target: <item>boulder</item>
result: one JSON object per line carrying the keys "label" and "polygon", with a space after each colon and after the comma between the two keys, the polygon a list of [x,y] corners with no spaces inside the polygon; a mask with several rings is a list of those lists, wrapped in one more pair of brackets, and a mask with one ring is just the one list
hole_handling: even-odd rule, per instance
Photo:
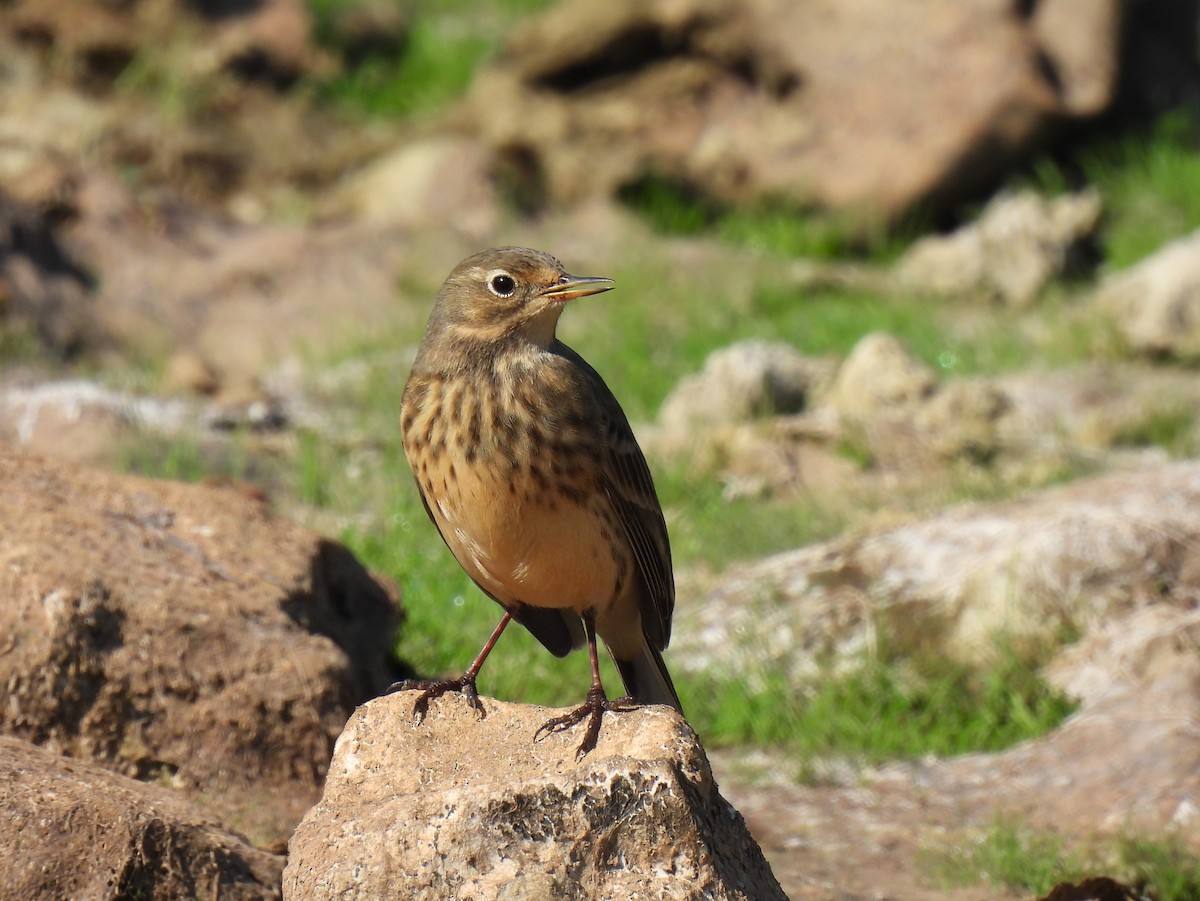
{"label": "boulder", "polygon": [[[1055,730],[1000,752],[894,762],[872,770],[824,768],[825,778],[799,783],[788,776],[795,759],[768,752],[754,763],[763,774],[756,785],[741,778],[727,792],[748,820],[790,898],[807,901],[832,898],[893,898],[966,901],[1003,894],[978,887],[955,889],[930,884],[930,862],[945,854],[957,858],[999,822],[1020,830],[1052,831],[1067,849],[1084,848],[1090,870],[1133,878],[1128,859],[1120,862],[1114,848],[1131,837],[1178,844],[1193,854],[1200,850],[1200,746],[1194,733],[1200,713],[1200,620],[1195,609],[1155,603],[1111,620],[1091,636],[1061,650],[1044,671],[1052,684],[1081,698],[1081,709]],[[744,751],[714,754],[714,767],[745,771]]]}
{"label": "boulder", "polygon": [[[83,347],[97,343],[98,329],[94,316],[94,279],[73,257],[56,233],[55,222],[57,214],[50,196],[55,188],[47,187],[47,194],[33,193],[32,204],[13,199],[0,187],[0,330],[23,332],[37,337],[39,343],[60,357],[70,357]],[[31,174],[22,170],[21,177]]]}
{"label": "boulder", "polygon": [[0,864],[4,870],[0,899],[56,901],[79,899],[170,901],[181,898],[219,898],[231,901],[265,901],[278,898],[283,857],[252,848],[244,839],[196,811],[181,795],[167,787],[139,782],[82,761],[69,759],[13,738],[0,736]]}
{"label": "boulder", "polygon": [[705,445],[717,441],[723,429],[760,418],[801,412],[811,403],[815,393],[827,387],[834,367],[831,361],[805,357],[787,343],[752,340],[722,348],[709,355],[701,372],[684,378],[665,399],[659,413],[653,443],[665,453],[702,452]]}
{"label": "boulder", "polygon": [[500,159],[517,159],[552,201],[614,195],[649,179],[666,179],[725,202],[779,201],[801,207],[814,205],[893,221],[917,205],[941,211],[997,180],[1011,164],[1039,150],[1069,123],[1085,121],[1109,109],[1116,94],[1123,30],[1133,26],[1122,0],[1063,0],[1017,5],[1001,0],[879,2],[875,0],[811,0],[789,4],[765,0],[628,0],[607,3],[563,2],[521,25],[472,85],[466,109],[476,131]]}
{"label": "boulder", "polygon": [[[327,62],[312,42],[312,21],[307,5],[301,0],[257,0],[253,3],[232,4],[223,0],[199,0],[161,4],[136,0],[115,4],[80,3],[76,0],[13,0],[0,18],[0,34],[11,33],[20,42],[55,51],[57,67],[77,85],[96,95],[108,91],[139,54],[156,54],[145,66],[163,65],[164,47],[187,60],[178,67],[188,81],[219,70],[243,81],[264,83],[277,88],[288,87],[303,75],[311,75],[327,69]],[[188,41],[199,31],[203,40]]]}
{"label": "boulder", "polygon": [[1083,698],[1083,709],[1050,734],[995,755],[970,755],[933,766],[921,774],[921,782],[932,792],[946,791],[966,806],[982,808],[1044,828],[1081,835],[1175,834],[1194,850],[1200,850],[1200,747],[1195,739],[1195,725],[1200,719],[1200,619],[1195,610],[1154,604],[1111,619],[1093,635],[1062,652],[1046,670],[1052,683]]}
{"label": "boulder", "polygon": [[94,462],[113,455],[122,444],[127,445],[138,434],[168,436],[178,434],[197,417],[197,409],[186,401],[136,396],[81,378],[26,385],[0,386],[0,443],[25,453],[49,456],[78,463]]}
{"label": "boulder", "polygon": [[350,213],[371,223],[402,226],[413,229],[450,229],[459,231],[482,245],[495,230],[499,219],[499,206],[488,168],[488,159],[479,143],[460,136],[440,136],[414,141],[376,159],[348,180],[341,193],[341,200]]}
{"label": "boulder", "polygon": [[1200,229],[1167,245],[1136,265],[1105,280],[1094,294],[1094,303],[1113,318],[1121,335],[1134,351],[1152,356],[1166,356],[1193,361],[1200,358]]}
{"label": "boulder", "polygon": [[0,675],[7,701],[0,708],[0,731],[143,780],[161,780],[191,797],[203,811],[244,832],[258,845],[279,844],[318,796],[334,741],[353,706],[383,689],[393,678],[392,639],[397,619],[394,592],[365,571],[344,547],[281,519],[259,497],[231,486],[197,486],[116,475],[0,452],[0,559],[5,563],[0,609]]}
{"label": "boulder", "polygon": [[905,289],[951,297],[979,298],[1023,307],[1035,302],[1049,281],[1082,270],[1087,248],[1099,226],[1102,210],[1100,196],[1093,190],[1046,199],[1031,190],[1000,194],[991,200],[978,219],[945,236],[930,236],[917,241],[897,264],[896,275]]}
{"label": "boulder", "polygon": [[1187,607],[1200,588],[1200,462],[1187,461],[1089,479],[1001,503],[964,505],[922,520],[798,549],[733,569],[707,598],[679,609],[676,658],[679,666],[753,672],[767,659],[784,668],[798,684],[810,678],[828,655],[853,664],[881,631],[894,653],[931,653],[975,666],[994,654],[1001,637],[1032,653],[1055,645],[1064,633],[1088,635],[1119,616],[1153,603]]}
{"label": "boulder", "polygon": [[844,421],[862,424],[881,413],[912,407],[933,395],[938,385],[932,369],[913,357],[900,339],[886,333],[870,333],[859,340],[839,368],[828,399]]}
{"label": "boulder", "polygon": [[605,717],[597,748],[577,762],[578,729],[533,739],[535,731],[556,711],[483,699],[486,715],[480,719],[461,697],[447,696],[434,703],[423,723],[413,719],[414,692],[377,698],[358,709],[337,744],[324,794],[291,837],[283,896],[294,901],[305,899],[521,899],[530,898],[781,899],[785,897],[738,813],[721,798],[695,733],[669,708],[647,707]]}
{"label": "boulder", "polygon": [[[172,229],[153,227],[128,189],[105,174],[92,174],[81,184],[72,221],[56,233],[97,284],[88,296],[96,329],[117,348],[136,347],[140,353],[194,352],[222,375],[222,388],[235,392],[253,384],[272,366],[292,354],[327,352],[371,323],[377,328],[399,315],[394,303],[396,279],[417,244],[401,240],[394,229],[366,223],[328,222],[307,227],[292,224],[240,223],[184,203],[172,206]],[[452,238],[441,236],[448,257],[462,250]]]}

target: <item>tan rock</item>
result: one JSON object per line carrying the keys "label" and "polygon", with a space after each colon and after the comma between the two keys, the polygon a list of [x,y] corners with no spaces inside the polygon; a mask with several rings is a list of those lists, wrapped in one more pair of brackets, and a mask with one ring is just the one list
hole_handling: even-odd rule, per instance
{"label": "tan rock", "polygon": [[597,748],[576,763],[577,730],[533,740],[534,731],[555,711],[483,699],[487,715],[479,719],[460,697],[450,696],[435,702],[425,723],[413,722],[413,692],[379,698],[357,709],[337,744],[324,795],[292,835],[283,891],[287,899],[463,899],[784,899],[783,894],[736,811],[721,798],[695,734],[668,708],[650,707],[606,717]]}
{"label": "tan rock", "polygon": [[893,219],[918,203],[943,209],[993,181],[1011,163],[1039,147],[1073,118],[1092,117],[1112,103],[1126,6],[1121,1],[1051,0],[1026,17],[1001,0],[879,3],[875,0],[818,0],[792,4],[761,0],[628,0],[600,4],[579,0],[555,5],[521,27],[471,87],[468,110],[478,132],[496,155],[526,154],[553,201],[612,194],[647,177],[665,177],[727,201],[778,199]]}
{"label": "tan rock", "polygon": [[163,378],[163,387],[168,391],[184,391],[197,394],[214,395],[221,386],[220,375],[209,361],[193,350],[184,349],[172,354],[167,362]]}
{"label": "tan rock", "polygon": [[957,380],[944,382],[932,397],[916,411],[914,418],[915,430],[928,450],[943,460],[967,459],[977,462],[990,460],[998,453],[1002,445],[999,427],[1000,420],[1011,409],[1011,399],[1001,388],[985,380]]}
{"label": "tan rock", "polygon": [[1087,636],[1117,617],[1150,604],[1190,605],[1200,586],[1200,463],[1189,461],[1084,480],[1003,503],[965,505],[923,520],[803,548],[733,569],[708,597],[677,610],[676,660],[684,667],[742,670],[749,659],[774,661],[800,683],[815,674],[816,661],[829,654],[853,663],[882,630],[894,653],[928,652],[974,665],[994,653],[1002,636],[1019,648],[1042,649],[1056,645],[1064,631]]}
{"label": "tan rock", "polygon": [[897,264],[896,275],[908,290],[955,297],[978,297],[1024,307],[1035,301],[1050,280],[1070,273],[1081,256],[1081,246],[1093,237],[1100,223],[1102,208],[1099,196],[1094,190],[1046,199],[1031,191],[997,195],[987,206],[977,220],[946,236],[929,236],[915,243]]}
{"label": "tan rock", "polygon": [[831,379],[834,363],[806,357],[783,342],[745,341],[714,351],[706,360],[701,372],[684,378],[665,399],[658,415],[655,442],[659,449],[667,453],[700,452],[703,445],[716,441],[725,427],[761,418],[799,412],[811,403],[813,394],[826,386]]}
{"label": "tan rock", "polygon": [[[790,897],[796,901],[823,901],[832,897],[917,899],[921,901],[975,901],[998,893],[978,886],[953,889],[931,883],[929,862],[942,854],[956,855],[1003,822],[1019,829],[1050,830],[1068,847],[1084,846],[1094,867],[1119,874],[1127,872],[1111,851],[1124,836],[1144,837],[1200,852],[1200,745],[1195,738],[1200,718],[1200,661],[1197,610],[1155,603],[1112,620],[1093,635],[1063,650],[1045,671],[1053,684],[1068,691],[1081,690],[1082,708],[1052,732],[1003,751],[893,763],[842,777],[799,784],[785,775],[793,760],[768,752],[754,764],[767,774],[759,786],[740,779],[727,792],[744,814]],[[714,767],[737,766],[741,751],[714,754]]]}
{"label": "tan rock", "polygon": [[886,333],[871,333],[860,339],[839,368],[828,400],[843,419],[861,423],[881,412],[911,406],[929,397],[936,388],[935,376],[930,368],[914,358],[900,340]]}
{"label": "tan rock", "polygon": [[1156,356],[1169,356],[1189,360],[1200,359],[1200,230],[1167,245],[1136,265],[1107,279],[1096,292],[1093,302],[1113,317],[1122,335],[1132,348],[1140,353]]}
{"label": "tan rock", "polygon": [[5,685],[6,703],[0,707],[0,731],[138,778],[169,780],[207,812],[265,845],[281,841],[318,796],[332,746],[352,706],[380,691],[392,678],[390,655],[396,615],[393,597],[343,547],[276,517],[260,500],[230,487],[186,485],[121,476],[0,452],[0,561],[4,562],[0,616],[0,684]]}
{"label": "tan rock", "polygon": [[0,864],[4,872],[0,895],[6,901],[140,898],[149,901],[172,901],[179,898],[218,898],[234,901],[265,901],[278,898],[283,858],[251,847],[244,839],[196,811],[180,794],[160,785],[141,783],[79,760],[72,760],[14,738],[0,736]]}
{"label": "tan rock", "polygon": [[487,156],[478,142],[461,137],[441,136],[407,144],[374,161],[353,177],[341,192],[342,201],[350,211],[370,222],[425,229],[446,226],[481,241],[495,230],[499,215],[497,198],[489,176]]}

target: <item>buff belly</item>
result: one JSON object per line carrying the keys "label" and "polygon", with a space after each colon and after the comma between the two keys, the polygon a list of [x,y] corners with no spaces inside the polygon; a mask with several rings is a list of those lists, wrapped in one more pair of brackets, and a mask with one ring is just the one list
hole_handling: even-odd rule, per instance
{"label": "buff belly", "polygon": [[613,528],[615,521],[603,496],[591,496],[579,502],[555,492],[552,486],[543,489],[521,484],[511,485],[509,478],[484,466],[456,468],[458,476],[430,506],[442,534],[461,565],[478,584],[503,603],[520,602],[538,607],[605,610],[614,600],[626,579],[623,549]]}

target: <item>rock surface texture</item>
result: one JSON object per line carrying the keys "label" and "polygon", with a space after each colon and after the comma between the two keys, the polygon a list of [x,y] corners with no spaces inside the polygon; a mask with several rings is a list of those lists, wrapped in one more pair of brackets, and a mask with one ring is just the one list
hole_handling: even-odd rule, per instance
{"label": "rock surface texture", "polygon": [[1196,231],[1168,244],[1141,262],[1112,276],[1102,283],[1095,296],[1097,304],[1112,316],[1123,338],[1134,351],[1154,357],[1172,357],[1193,362],[1200,358],[1200,231]]}
{"label": "rock surface texture", "polygon": [[4,873],[0,885],[0,900],[73,901],[77,899],[140,899],[219,898],[225,901],[265,901],[278,898],[283,857],[249,847],[244,839],[198,813],[179,793],[158,785],[141,783],[81,761],[71,760],[17,739],[0,736],[0,845],[4,850]]}
{"label": "rock surface texture", "polygon": [[975,664],[1002,635],[1027,646],[1050,646],[1064,632],[1087,635],[1135,609],[1159,602],[1182,608],[1196,605],[1200,588],[1200,462],[1188,461],[1092,479],[999,504],[968,504],[921,521],[786,552],[736,570],[707,599],[680,609],[676,657],[684,666],[737,668],[751,652],[758,661],[772,655],[801,682],[819,659],[832,652],[852,658],[868,647],[877,629],[887,634],[891,650],[902,654],[930,647],[953,659]]}
{"label": "rock surface texture", "polygon": [[232,489],[150,481],[0,452],[0,682],[7,698],[0,708],[0,731],[136,778],[162,780],[193,798],[206,813],[249,835],[259,845],[281,845],[308,806],[317,800],[334,741],[354,705],[383,689],[392,677],[389,654],[396,617],[395,599],[343,547],[275,516],[262,501]]}
{"label": "rock surface texture", "polygon": [[814,0],[786,4],[772,0],[627,0],[602,4],[579,0],[554,6],[519,29],[473,87],[470,104],[478,133],[515,174],[538,182],[546,195],[559,200],[616,192],[647,177],[666,177],[727,201],[779,199],[895,218],[919,203],[942,208],[995,179],[1007,166],[1043,145],[1072,121],[1084,121],[1109,109],[1116,96],[1122,35],[1138,24],[1120,0],[1062,0],[1016,5],[1006,0],[899,0]]}
{"label": "rock surface texture", "polygon": [[308,813],[291,840],[283,891],[287,899],[543,899],[784,899],[784,895],[738,813],[719,794],[695,734],[672,712],[657,706],[606,717],[597,748],[579,762],[574,761],[578,735],[572,730],[534,742],[533,734],[553,711],[483,699],[487,715],[480,720],[460,697],[436,701],[424,723],[413,722],[413,692],[379,698],[358,709],[339,740],[321,802]]}

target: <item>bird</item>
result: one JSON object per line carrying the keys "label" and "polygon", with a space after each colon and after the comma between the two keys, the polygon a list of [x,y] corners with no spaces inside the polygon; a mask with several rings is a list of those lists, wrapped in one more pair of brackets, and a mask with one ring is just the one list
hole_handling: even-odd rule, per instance
{"label": "bird", "polygon": [[[540,726],[533,739],[587,722],[576,759],[595,749],[604,714],[655,703],[683,709],[662,655],[670,639],[675,590],[667,527],[648,464],[621,406],[597,371],[555,335],[559,318],[568,302],[614,288],[612,278],[571,276],[554,256],[524,247],[499,247],[477,253],[457,264],[440,288],[401,398],[402,444],[426,511],[453,556],[478,587],[504,609],[500,622],[460,678],[397,682],[388,691],[421,688],[413,712],[423,720],[431,700],[451,691],[460,693],[483,716],[475,682],[486,658],[514,618],[557,657],[587,644],[592,682],[584,704]],[[606,644],[628,696],[610,701],[602,685],[596,640]]]}

